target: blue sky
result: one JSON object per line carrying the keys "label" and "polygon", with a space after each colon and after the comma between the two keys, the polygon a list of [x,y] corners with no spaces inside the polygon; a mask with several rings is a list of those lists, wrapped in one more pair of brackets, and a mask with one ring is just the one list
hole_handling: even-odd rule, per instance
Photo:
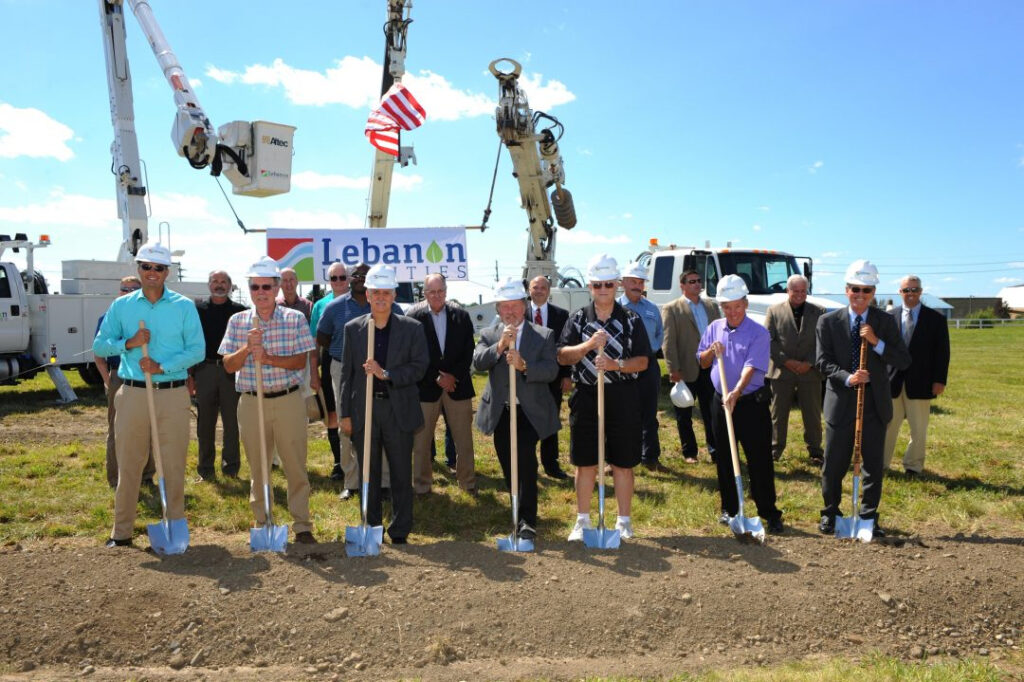
{"label": "blue sky", "polygon": [[[929,292],[942,296],[989,295],[1024,280],[1024,6],[1015,2],[709,2],[628,3],[608,0],[556,0],[503,12],[493,3],[464,0],[415,0],[408,37],[407,84],[429,113],[425,125],[402,139],[414,145],[419,165],[397,170],[388,224],[396,227],[478,225],[487,200],[497,143],[492,116],[498,88],[486,65],[499,56],[522,61],[530,104],[559,118],[566,128],[560,145],[580,224],[559,236],[558,266],[581,266],[599,250],[630,261],[654,238],[666,243],[781,249],[816,259],[816,292],[840,291],[842,271],[855,258],[870,258],[881,270],[884,290],[909,271],[920,274]],[[373,155],[362,129],[379,92],[386,0],[307,1],[295,3],[151,0],[154,12],[215,126],[235,119],[276,121],[297,126],[291,194],[264,199],[232,198],[248,227],[362,227]],[[89,0],[0,0],[7,30],[0,55],[0,233],[49,233],[55,245],[37,257],[49,280],[59,280],[61,259],[113,259],[121,239],[108,151],[112,136],[97,5]],[[128,10],[128,36],[140,149],[147,167],[152,207],[151,233],[165,220],[192,279],[223,266],[238,278],[265,247],[261,235],[242,235],[212,178],[177,156],[169,139],[174,103],[142,32]],[[503,152],[489,231],[468,233],[471,280],[489,287],[495,276],[519,273],[526,250],[526,221],[507,154]]]}

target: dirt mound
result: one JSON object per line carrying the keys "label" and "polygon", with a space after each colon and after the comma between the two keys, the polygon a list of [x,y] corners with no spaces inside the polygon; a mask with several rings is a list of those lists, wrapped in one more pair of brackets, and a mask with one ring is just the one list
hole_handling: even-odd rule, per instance
{"label": "dirt mound", "polygon": [[187,554],[163,559],[141,549],[109,550],[77,540],[16,545],[0,549],[0,666],[38,680],[91,674],[94,678],[205,679],[287,678],[370,679],[409,677],[444,680],[537,678],[570,679],[591,675],[658,676],[718,666],[749,666],[836,655],[851,659],[875,651],[903,659],[980,654],[1011,668],[1018,665],[1024,602],[1019,569],[1024,563],[1022,540],[978,537],[903,539],[857,546],[793,531],[763,547],[741,545],[731,538],[668,537],[633,540],[615,552],[592,552],[579,545],[542,538],[536,554],[499,554],[490,544],[450,542],[384,548],[379,558],[345,558],[343,543],[325,543],[311,549],[291,546],[285,556],[250,553],[243,537],[198,531]]}

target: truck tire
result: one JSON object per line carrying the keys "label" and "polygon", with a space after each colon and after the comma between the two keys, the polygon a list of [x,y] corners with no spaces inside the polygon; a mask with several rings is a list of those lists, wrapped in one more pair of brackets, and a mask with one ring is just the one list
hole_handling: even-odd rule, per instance
{"label": "truck tire", "polygon": [[96,386],[104,384],[101,375],[95,364],[90,363],[78,367],[78,372],[85,383],[91,386]]}

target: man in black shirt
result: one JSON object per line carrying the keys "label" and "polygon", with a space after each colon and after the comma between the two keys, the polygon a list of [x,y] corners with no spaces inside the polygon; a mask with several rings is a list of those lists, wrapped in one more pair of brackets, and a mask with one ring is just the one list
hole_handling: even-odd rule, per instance
{"label": "man in black shirt", "polygon": [[225,333],[229,319],[233,314],[248,309],[228,298],[232,288],[231,278],[226,271],[214,271],[209,274],[208,285],[211,296],[195,302],[205,338],[206,352],[205,360],[191,369],[190,390],[196,398],[198,417],[197,421],[198,455],[197,472],[199,481],[215,479],[216,439],[216,423],[219,412],[222,421],[223,433],[221,468],[224,475],[232,478],[237,477],[240,465],[239,437],[237,417],[239,394],[235,389],[234,377],[224,370],[222,358],[217,352]]}

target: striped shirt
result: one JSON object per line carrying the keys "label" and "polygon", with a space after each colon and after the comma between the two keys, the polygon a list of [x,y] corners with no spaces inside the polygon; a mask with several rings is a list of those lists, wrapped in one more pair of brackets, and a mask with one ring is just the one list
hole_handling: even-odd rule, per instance
{"label": "striped shirt", "polygon": [[[246,344],[248,334],[258,321],[263,331],[263,346],[266,352],[274,356],[287,357],[307,353],[316,347],[304,315],[300,312],[275,305],[271,319],[266,322],[260,320],[254,310],[243,311],[232,316],[218,351],[221,356],[236,352]],[[263,364],[262,368],[264,393],[283,391],[303,382],[303,368],[292,370]],[[235,387],[238,392],[251,392],[257,390],[255,364],[251,355],[246,358],[242,367],[236,374]]]}
{"label": "striped shirt", "polygon": [[[638,315],[616,303],[607,321],[602,322],[597,317],[593,302],[571,314],[563,330],[557,346],[561,347],[578,345],[586,341],[602,328],[609,337],[603,353],[612,360],[651,356],[651,348],[646,329]],[[593,364],[597,356],[597,350],[591,350],[578,362],[572,366],[572,379],[574,383],[592,386],[597,386],[597,371]],[[621,373],[617,371],[605,371],[605,384],[636,380],[638,373]]]}

